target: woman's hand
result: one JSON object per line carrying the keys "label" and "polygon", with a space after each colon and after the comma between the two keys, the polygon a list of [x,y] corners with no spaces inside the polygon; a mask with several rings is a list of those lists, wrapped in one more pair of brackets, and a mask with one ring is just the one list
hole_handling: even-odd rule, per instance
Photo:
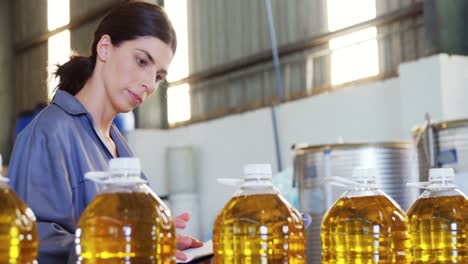
{"label": "woman's hand", "polygon": [[[183,261],[187,258],[185,254],[181,251],[190,248],[197,248],[202,246],[203,244],[202,242],[189,236],[177,233],[176,236],[176,247],[177,249],[176,254],[176,258]],[[182,229],[186,227],[186,224],[190,218],[190,214],[188,213],[184,213],[180,215],[175,217],[174,216],[174,221],[176,229]]]}

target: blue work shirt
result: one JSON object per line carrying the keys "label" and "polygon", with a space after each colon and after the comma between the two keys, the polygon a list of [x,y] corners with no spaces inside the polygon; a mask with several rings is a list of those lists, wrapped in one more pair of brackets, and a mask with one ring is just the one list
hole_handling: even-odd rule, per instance
{"label": "blue work shirt", "polygon": [[[38,233],[40,241],[38,261],[42,264],[62,264],[67,263],[70,253],[74,253],[74,243],[77,221],[87,205],[92,201],[96,194],[96,187],[94,183],[84,178],[85,173],[91,171],[107,171],[108,162],[113,156],[104,142],[102,135],[95,126],[91,115],[77,99],[67,92],[58,90],[51,104],[38,114],[35,118],[18,136],[15,142],[8,172],[11,186],[35,213],[38,225]],[[124,138],[113,124],[109,133],[115,144],[119,158],[133,156]]]}

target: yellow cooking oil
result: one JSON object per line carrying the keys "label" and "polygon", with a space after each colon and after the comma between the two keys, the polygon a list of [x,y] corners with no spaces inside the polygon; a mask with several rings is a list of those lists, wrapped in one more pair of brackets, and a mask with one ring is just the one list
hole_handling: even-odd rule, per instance
{"label": "yellow cooking oil", "polygon": [[410,253],[411,246],[408,231],[408,219],[406,215],[395,202],[380,190],[376,182],[378,171],[375,167],[362,166],[354,168],[351,179],[334,176],[324,178],[325,181],[348,189],[327,212],[322,220],[321,231],[322,263],[327,264],[364,264],[379,263],[384,264],[397,263],[402,264],[411,263],[412,259]]}
{"label": "yellow cooking oil", "polygon": [[455,196],[445,196],[422,198],[418,199],[408,212],[410,224],[410,235],[412,240],[413,248],[412,252],[415,263],[432,263],[436,264],[461,263],[468,263],[468,209],[465,197],[460,194]]}
{"label": "yellow cooking oil", "polygon": [[76,235],[79,248],[78,251],[81,263],[85,264],[131,263],[146,264],[170,264],[175,263],[176,244],[175,239],[175,228],[168,209],[159,198],[150,192],[140,191],[136,192],[116,192],[99,194],[85,210],[80,218]]}
{"label": "yellow cooking oil", "polygon": [[415,264],[424,263],[442,264],[463,263],[468,263],[468,207],[465,194],[454,184],[455,175],[453,168],[431,168],[429,171],[429,182],[418,183],[419,187],[426,189],[408,211],[410,230],[410,234],[412,245],[412,253]]}
{"label": "yellow cooking oil", "polygon": [[260,193],[259,194],[243,195],[238,195],[232,198],[226,205],[215,221],[213,233],[214,259],[215,264],[279,263],[302,264],[306,264],[305,253],[305,232],[303,223],[301,217],[297,211],[288,206],[288,202],[278,193]]}
{"label": "yellow cooking oil", "polygon": [[322,263],[345,264],[355,263],[356,264],[367,263],[410,263],[411,258],[409,253],[410,245],[407,226],[407,218],[404,212],[393,204],[385,195],[372,195],[370,196],[346,197],[340,198],[324,217],[322,224],[321,243],[322,241]]}
{"label": "yellow cooking oil", "polygon": [[16,194],[12,189],[8,188],[6,184],[2,182],[0,185],[0,263],[17,264],[26,264],[37,263],[36,260],[38,249],[38,243],[36,221],[34,214],[20,198]]}

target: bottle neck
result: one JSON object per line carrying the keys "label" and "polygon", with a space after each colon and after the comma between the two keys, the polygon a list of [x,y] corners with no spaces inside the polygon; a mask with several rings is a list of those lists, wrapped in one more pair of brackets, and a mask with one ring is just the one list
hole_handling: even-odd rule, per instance
{"label": "bottle neck", "polygon": [[342,197],[354,197],[371,196],[382,195],[383,193],[377,188],[354,188],[356,189],[352,189],[345,192]]}
{"label": "bottle neck", "polygon": [[350,191],[374,191],[378,190],[378,187],[376,186],[368,186],[364,187],[360,186],[355,186],[351,188]]}
{"label": "bottle neck", "polygon": [[[346,189],[347,190],[344,196],[350,193],[359,195],[360,192],[376,192],[379,190],[375,180],[375,178],[365,177],[354,177],[351,179],[346,178],[337,176],[328,176],[324,178],[324,181],[332,185],[338,186]],[[366,195],[368,194],[363,194]]]}
{"label": "bottle neck", "polygon": [[268,188],[273,186],[271,178],[245,178],[243,184],[242,182],[241,188]]}
{"label": "bottle neck", "polygon": [[128,193],[145,192],[145,184],[141,183],[125,184],[103,183],[99,183],[95,186],[97,186],[97,192],[98,194],[119,193]]}
{"label": "bottle neck", "polygon": [[453,180],[432,180],[431,182],[430,180],[429,187],[428,185],[427,189],[454,189],[458,187],[454,184]]}
{"label": "bottle neck", "polygon": [[377,183],[376,183],[375,179],[354,179],[354,184],[351,185],[351,190],[359,191],[376,190],[378,189]]}
{"label": "bottle neck", "polygon": [[375,181],[376,180],[370,181],[366,180],[366,181],[359,180],[361,181],[355,181],[356,184],[350,186],[349,190],[342,195],[345,197],[355,197],[370,196],[381,195],[383,194],[378,187]]}
{"label": "bottle neck", "polygon": [[450,196],[465,196],[458,188],[453,182],[452,180],[446,181],[448,180],[439,180],[435,181],[431,181],[424,192],[421,194],[420,198],[429,198],[433,197]]}
{"label": "bottle neck", "polygon": [[274,187],[272,183],[271,178],[265,179],[260,179],[262,178],[258,179],[245,179],[245,180],[240,187],[240,189],[236,192],[234,196],[246,195],[265,194],[276,194],[280,192]]}

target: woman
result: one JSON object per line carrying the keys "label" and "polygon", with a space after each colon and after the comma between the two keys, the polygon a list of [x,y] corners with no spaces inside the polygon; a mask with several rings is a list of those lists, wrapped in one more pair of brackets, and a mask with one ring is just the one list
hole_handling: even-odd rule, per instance
{"label": "woman", "polygon": [[[56,264],[65,264],[73,252],[74,234],[79,216],[97,193],[94,184],[84,179],[84,174],[89,171],[101,171],[107,169],[108,160],[114,157],[127,157],[132,155],[127,143],[112,122],[116,114],[130,111],[142,103],[155,92],[158,83],[165,78],[176,48],[176,38],[174,30],[163,9],[159,6],[143,2],[125,2],[112,10],[102,21],[95,32],[90,57],[72,56],[68,62],[58,68],[56,75],[60,79],[57,91],[50,105],[43,110],[23,131],[16,140],[9,168],[10,184],[36,214],[40,241],[38,263]],[[202,246],[201,242],[190,237],[177,234],[177,249]],[[176,227],[183,228],[188,220],[188,213],[175,218]],[[178,250],[176,257],[183,260],[186,256]]]}

